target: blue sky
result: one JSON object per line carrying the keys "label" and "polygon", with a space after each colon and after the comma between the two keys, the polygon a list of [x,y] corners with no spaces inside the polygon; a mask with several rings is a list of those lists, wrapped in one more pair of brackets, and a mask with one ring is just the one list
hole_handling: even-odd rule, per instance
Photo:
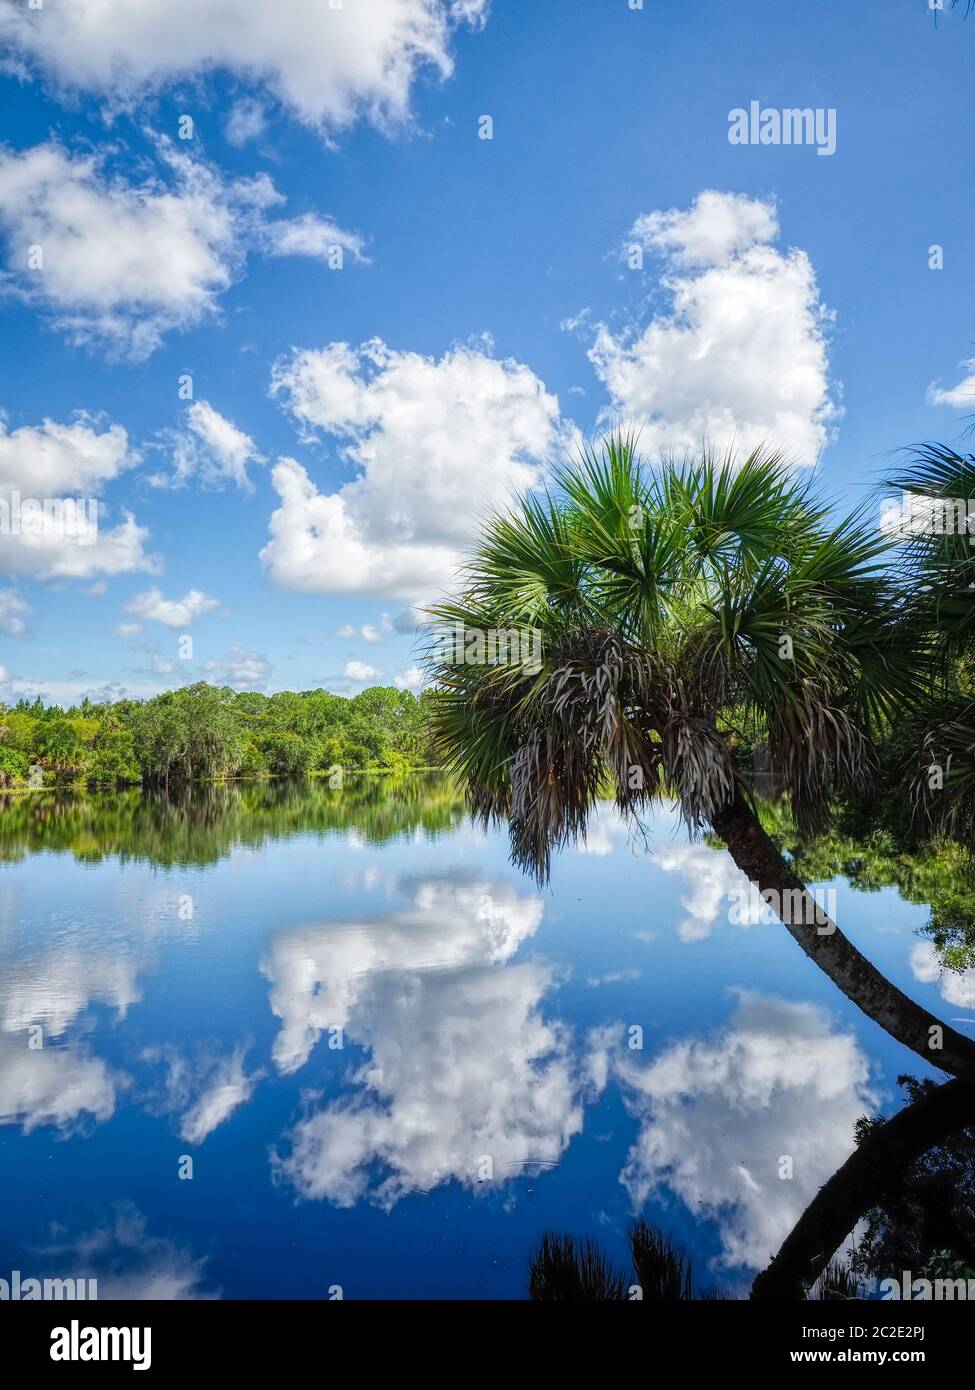
{"label": "blue sky", "polygon": [[[975,392],[972,335],[975,196],[968,170],[975,19],[931,12],[926,0],[823,0],[815,6],[612,0],[295,0],[275,18],[260,0],[146,0],[135,22],[121,0],[90,10],[64,0],[0,0],[4,142],[0,155],[0,411],[0,497],[98,497],[98,540],[0,535],[0,698],[144,695],[201,677],[246,688],[358,690],[377,681],[415,688],[411,610],[447,585],[482,507],[542,478],[545,461],[610,419],[637,421],[650,448],[689,447],[705,428],[719,441],[773,439],[852,501],[861,498],[894,448],[930,437],[957,442]],[[729,144],[729,112],[750,105],[835,111],[836,147]],[[943,247],[943,269],[930,268],[931,246]]]}

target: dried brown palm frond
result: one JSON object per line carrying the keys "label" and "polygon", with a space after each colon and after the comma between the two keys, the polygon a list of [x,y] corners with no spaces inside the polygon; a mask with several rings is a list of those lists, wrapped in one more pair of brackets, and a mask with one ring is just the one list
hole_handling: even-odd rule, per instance
{"label": "dried brown palm frond", "polygon": [[789,792],[796,821],[803,833],[815,833],[824,829],[834,794],[840,790],[865,789],[876,771],[876,756],[864,732],[847,710],[833,702],[828,686],[805,679],[794,693],[794,699],[775,711],[769,725],[771,758],[779,783]]}
{"label": "dried brown palm frond", "polygon": [[971,841],[975,839],[975,703],[963,706],[955,715],[928,728],[924,733],[918,769],[910,781],[910,792],[915,819],[927,830],[940,830]]}

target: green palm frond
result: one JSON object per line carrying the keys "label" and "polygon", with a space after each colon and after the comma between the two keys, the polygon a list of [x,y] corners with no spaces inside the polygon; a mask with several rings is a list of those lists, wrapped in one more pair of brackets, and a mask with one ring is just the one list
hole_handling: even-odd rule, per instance
{"label": "green palm frond", "polygon": [[[751,727],[766,731],[779,778],[792,795],[796,816],[807,827],[819,824],[837,787],[863,784],[873,765],[870,740],[898,708],[919,696],[914,629],[904,623],[897,589],[881,563],[890,542],[860,511],[838,522],[803,477],[769,451],[757,451],[740,464],[710,456],[648,466],[632,437],[615,434],[586,449],[578,461],[555,469],[549,494],[528,496],[514,511],[490,520],[467,570],[463,594],[433,608],[426,663],[438,687],[436,731],[440,752],[483,817],[508,817],[515,859],[544,879],[553,850],[584,835],[587,812],[609,775],[621,809],[634,814],[663,788],[674,795],[689,826],[701,828],[731,799],[740,780],[722,725],[723,712],[734,707]],[[541,648],[536,664],[445,660],[444,643],[452,631],[475,631],[530,626]]]}

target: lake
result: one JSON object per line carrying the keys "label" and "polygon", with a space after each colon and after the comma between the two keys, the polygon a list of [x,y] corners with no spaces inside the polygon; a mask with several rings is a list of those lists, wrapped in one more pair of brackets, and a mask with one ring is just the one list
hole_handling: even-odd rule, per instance
{"label": "lake", "polygon": [[[544,890],[510,866],[505,832],[479,830],[440,777],[350,779],[341,791],[320,782],[203,787],[170,799],[131,793],[71,798],[45,794],[8,798],[0,812],[0,1272],[97,1278],[99,1298],[524,1298],[529,1254],[546,1229],[594,1237],[623,1263],[626,1226],[638,1212],[672,1232],[693,1252],[696,1282],[740,1297],[818,1188],[851,1151],[856,1118],[900,1105],[898,1073],[924,1074],[922,1064],[850,1005],[777,924],[751,920],[732,907],[743,881],[725,852],[688,839],[665,804],[636,842],[608,803],[593,818],[586,846],[560,854]],[[917,933],[929,914],[890,888],[865,893],[832,878],[838,924],[892,981],[941,1016],[975,1021],[975,983],[966,975],[940,976],[931,948]]]}

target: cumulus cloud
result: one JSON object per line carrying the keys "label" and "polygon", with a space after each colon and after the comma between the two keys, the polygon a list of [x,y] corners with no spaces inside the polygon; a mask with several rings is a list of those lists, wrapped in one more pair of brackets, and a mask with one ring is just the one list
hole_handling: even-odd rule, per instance
{"label": "cumulus cloud", "polygon": [[63,680],[28,679],[0,672],[0,684],[6,683],[8,687],[7,699],[18,699],[22,697],[28,700],[40,699],[44,704],[57,704],[65,707],[78,704],[86,698],[97,704],[112,703],[121,699],[147,699],[159,694],[164,687],[158,682],[135,682],[124,684],[120,682],[94,682],[82,678]]}
{"label": "cumulus cloud", "polygon": [[131,1203],[123,1202],[116,1207],[109,1220],[96,1229],[45,1247],[38,1253],[49,1258],[58,1277],[84,1278],[97,1280],[98,1301],[139,1300],[175,1301],[180,1300],[213,1299],[220,1296],[207,1279],[205,1258],[196,1259],[190,1251],[168,1239],[150,1233],[145,1219]]}
{"label": "cumulus cloud", "polygon": [[[277,236],[267,211],[285,201],[267,176],[227,181],[214,169],[175,150],[169,141],[159,140],[156,149],[166,175],[133,183],[107,168],[107,155],[75,154],[52,142],[21,151],[0,148],[0,230],[3,234],[8,287],[36,306],[74,343],[100,347],[139,360],[149,357],[170,331],[188,328],[217,313],[219,297],[239,275],[249,250],[267,246]],[[309,254],[298,237],[287,251],[287,224],[274,254]]]}
{"label": "cumulus cloud", "polygon": [[252,141],[258,140],[265,132],[267,124],[266,110],[261,102],[251,97],[245,97],[234,103],[228,116],[225,127],[225,134],[230,144],[240,148]]}
{"label": "cumulus cloud", "polygon": [[623,249],[636,245],[663,257],[662,283],[671,301],[647,323],[616,334],[605,323],[597,328],[589,356],[612,401],[606,416],[641,428],[641,445],[650,453],[698,449],[707,437],[716,449],[747,451],[763,443],[777,447],[798,463],[813,463],[826,443],[839,411],[830,398],[826,333],[830,315],[821,302],[813,268],[805,253],[794,247],[783,253],[772,244],[780,234],[774,205],[738,195],[705,190],[689,209],[650,213],[636,220]]}
{"label": "cumulus cloud", "polygon": [[390,348],[376,339],[356,349],[339,342],[320,350],[295,351],[275,365],[271,387],[309,441],[324,433],[341,442],[343,459],[355,469],[356,478],[332,493],[321,492],[298,461],[281,457],[271,475],[281,503],[270,519],[270,539],[260,556],[270,579],[282,587],[317,592],[369,593],[420,602],[448,587],[485,509],[508,502],[514,493],[538,484],[541,464],[563,437],[557,399],[526,366],[470,347],[454,347],[439,360]]}
{"label": "cumulus cloud", "polygon": [[0,417],[0,493],[15,489],[35,497],[62,497],[69,494],[86,496],[99,491],[137,461],[138,457],[130,448],[126,430],[120,425],[100,427],[100,421],[81,413],[69,425],[46,419],[38,426],[22,426],[11,431]]}
{"label": "cumulus cloud", "polygon": [[680,899],[685,915],[678,925],[678,934],[683,941],[691,942],[706,939],[719,919],[728,920],[732,892],[750,892],[750,883],[746,876],[735,864],[726,850],[718,852],[701,843],[674,843],[657,847],[653,862],[666,872],[676,872],[684,877],[690,888],[690,893]]}
{"label": "cumulus cloud", "polygon": [[204,670],[208,679],[217,684],[227,685],[240,690],[257,690],[263,688],[273,668],[264,655],[235,646],[223,656],[205,663]]}
{"label": "cumulus cloud", "polygon": [[[0,521],[4,543],[0,548],[0,573],[33,575],[42,579],[91,578],[98,574],[112,575],[134,570],[154,571],[158,562],[144,551],[150,534],[126,511],[116,527],[106,526],[109,511],[96,495],[138,461],[124,428],[80,412],[68,424],[46,419],[39,425],[24,425],[11,430],[0,416]],[[26,517],[25,505],[49,506],[62,512],[37,526],[17,525],[18,495],[22,519]],[[78,524],[69,524],[63,511],[66,503]]]}
{"label": "cumulus cloud", "polygon": [[355,1040],[371,1050],[371,1060],[348,1077],[353,1092],[300,1120],[289,1133],[290,1151],[276,1162],[277,1171],[305,1198],[327,1200],[346,1208],[364,1197],[387,1210],[405,1195],[454,1180],[472,1188],[553,1166],[582,1127],[581,1089],[570,1062],[566,1029],[541,1017],[539,1005],[554,981],[551,967],[527,962],[501,970],[483,968],[447,974],[417,975],[405,995],[378,981],[374,1000],[365,1002],[355,1022]]}
{"label": "cumulus cloud", "polygon": [[628,244],[657,251],[670,258],[679,267],[699,267],[718,264],[747,250],[754,245],[768,243],[778,238],[779,228],[773,204],[737,195],[704,190],[688,210],[654,211],[637,219],[629,233]]}
{"label": "cumulus cloud", "polygon": [[[641,1064],[619,1039],[606,1032],[593,1037],[594,1067],[617,1077],[641,1126],[620,1178],[637,1209],[666,1189],[679,1197],[696,1217],[716,1221],[721,1239],[720,1267],[763,1268],[815,1193],[854,1148],[853,1128],[858,1117],[875,1109],[879,1101],[870,1084],[870,1064],[852,1034],[837,1031],[829,1016],[817,1006],[742,991],[728,1025],[709,1038],[673,1042],[648,1064]],[[792,1180],[780,1178],[780,1161],[787,1156],[793,1161]]]}
{"label": "cumulus cloud", "polygon": [[288,1153],[276,1156],[276,1170],[302,1196],[348,1207],[364,1197],[387,1210],[406,1194],[454,1180],[474,1189],[555,1164],[582,1125],[584,1086],[571,1061],[567,1029],[541,1016],[541,1003],[555,981],[552,969],[543,963],[503,964],[541,919],[542,905],[537,897],[517,897],[510,887],[462,875],[426,880],[413,886],[414,908],[374,922],[312,928],[278,937],[265,970],[272,982],[272,1006],[285,1022],[274,1053],[283,1070],[301,1064],[321,1029],[341,1027],[370,1057],[347,1078],[347,1090],[339,1099],[306,1114],[287,1134]]}
{"label": "cumulus cloud", "polygon": [[260,83],[299,120],[327,134],[363,118],[380,125],[404,121],[409,115],[411,86],[419,70],[427,68],[444,78],[453,70],[449,43],[456,25],[483,23],[488,0],[347,0],[338,8],[318,0],[293,0],[284,8],[269,7],[263,0],[237,0],[231,7],[221,0],[143,0],[135,10],[124,0],[104,0],[96,5],[49,5],[37,13],[14,0],[0,0],[0,41],[24,62],[38,65],[60,85],[100,94],[117,103],[131,102],[170,83],[220,69],[229,70],[247,81]]}
{"label": "cumulus cloud", "polygon": [[378,624],[364,624],[358,627],[351,624],[345,624],[334,633],[335,637],[344,638],[359,637],[367,643],[372,644],[378,643],[382,638],[393,630],[394,625],[388,614],[382,613]]}
{"label": "cumulus cloud", "polygon": [[12,589],[0,590],[0,630],[9,636],[20,638],[26,637],[28,633],[26,617],[32,610],[23,598]]}
{"label": "cumulus cloud", "polygon": [[266,230],[265,242],[267,253],[272,256],[301,256],[318,260],[333,267],[342,266],[346,252],[359,264],[367,263],[363,240],[359,235],[343,230],[331,219],[311,212],[293,219],[283,219],[270,223]]}
{"label": "cumulus cloud", "polygon": [[[173,191],[154,180],[138,186],[107,174],[95,156],[73,156],[55,144],[45,144],[20,152],[0,151],[0,223],[5,234],[8,273],[31,301],[47,311],[73,342],[104,343],[143,359],[158,347],[166,330],[189,327],[215,311],[217,295],[232,283],[239,259],[233,213],[214,176],[185,158],[178,161],[179,183]],[[31,245],[43,251],[43,269],[26,269]]]}
{"label": "cumulus cloud", "polygon": [[401,886],[410,903],[406,909],[368,921],[331,922],[280,933],[273,938],[262,971],[271,983],[271,1009],[283,1024],[271,1054],[278,1069],[289,1074],[304,1065],[324,1029],[347,1026],[373,977],[390,971],[402,981],[413,973],[508,962],[523,941],[535,933],[542,919],[543,904],[538,894],[518,895],[507,881],[488,880],[473,873],[456,871],[440,876],[405,880]]}
{"label": "cumulus cloud", "polygon": [[97,534],[90,544],[82,543],[77,536],[50,529],[34,534],[18,534],[4,537],[0,552],[0,573],[28,575],[44,580],[67,579],[87,580],[99,575],[115,576],[136,571],[156,573],[160,566],[158,559],[145,551],[150,538],[148,528],[140,526],[132,514],[123,510],[121,523],[113,527],[106,527],[103,522],[105,512],[99,503]]}
{"label": "cumulus cloud", "polygon": [[87,1122],[105,1122],[115,1111],[117,1078],[105,1062],[81,1049],[53,1048],[30,1049],[26,1035],[0,1035],[0,1126],[19,1124],[25,1134],[41,1126],[52,1126],[67,1134]]}
{"label": "cumulus cloud", "polygon": [[393,677],[395,687],[399,690],[417,691],[421,688],[425,680],[424,672],[418,667],[414,665]]}
{"label": "cumulus cloud", "polygon": [[137,981],[139,965],[135,954],[129,950],[87,951],[72,942],[62,947],[33,954],[25,961],[6,961],[0,988],[0,1027],[4,1033],[22,1033],[32,1026],[41,1026],[45,1039],[61,1037],[73,1022],[96,1001],[114,1010],[120,1019],[142,997]]}
{"label": "cumulus cloud", "polygon": [[937,406],[944,405],[959,409],[972,409],[975,405],[975,358],[964,361],[961,366],[969,373],[952,388],[942,389],[934,382],[928,387],[927,397],[928,403]]}
{"label": "cumulus cloud", "polygon": [[393,630],[402,635],[415,636],[420,628],[426,625],[425,614],[419,609],[411,607],[400,612],[393,620]]}
{"label": "cumulus cloud", "polygon": [[173,457],[173,472],[153,474],[148,480],[155,486],[180,488],[195,480],[206,487],[219,489],[231,482],[245,492],[253,491],[253,486],[247,471],[248,462],[263,463],[264,459],[252,438],[238,428],[204,399],[193,403],[186,412],[184,428],[169,435]]}
{"label": "cumulus cloud", "polygon": [[166,600],[159,588],[154,587],[135,596],[125,607],[125,611],[142,620],[158,622],[172,629],[185,629],[201,616],[219,606],[220,601],[196,589],[191,589],[180,599]]}
{"label": "cumulus cloud", "polygon": [[[668,874],[678,874],[685,882],[688,890],[680,899],[682,914],[677,922],[677,934],[681,940],[691,943],[708,939],[717,924],[730,923],[745,929],[759,925],[779,925],[779,920],[744,873],[738,868],[726,850],[715,850],[705,843],[672,838],[684,829],[677,813],[659,805],[655,813],[654,836],[655,845],[650,864]],[[634,837],[634,828],[612,803],[604,802],[595,809],[588,822],[585,841],[576,846],[576,852],[599,857],[609,856],[625,848],[641,847],[640,836]],[[822,885],[810,884],[815,896]]]}
{"label": "cumulus cloud", "polygon": [[346,664],[343,674],[344,678],[357,682],[363,682],[380,678],[384,674],[380,669],[358,660],[349,660]]}
{"label": "cumulus cloud", "polygon": [[915,943],[910,956],[910,967],[915,979],[926,984],[936,984],[943,999],[952,1006],[975,1010],[975,969],[971,968],[960,971],[950,971],[945,969],[933,943],[929,941]]}

